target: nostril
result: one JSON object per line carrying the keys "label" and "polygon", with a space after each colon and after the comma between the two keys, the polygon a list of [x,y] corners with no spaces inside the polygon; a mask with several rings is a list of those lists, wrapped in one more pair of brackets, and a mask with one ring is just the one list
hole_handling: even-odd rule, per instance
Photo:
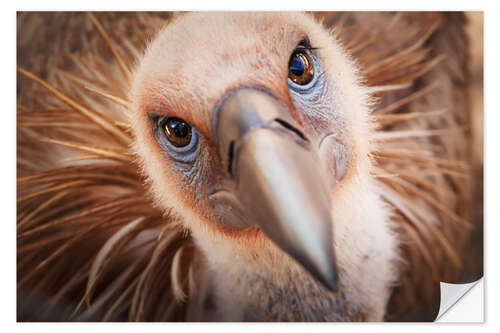
{"label": "nostril", "polygon": [[235,140],[231,141],[229,145],[228,158],[228,172],[232,178],[232,167],[234,152],[234,141]]}
{"label": "nostril", "polygon": [[282,126],[288,130],[292,131],[293,132],[302,139],[302,140],[307,141],[307,140],[303,133],[299,130],[287,122],[281,119],[277,118],[276,117],[275,121]]}

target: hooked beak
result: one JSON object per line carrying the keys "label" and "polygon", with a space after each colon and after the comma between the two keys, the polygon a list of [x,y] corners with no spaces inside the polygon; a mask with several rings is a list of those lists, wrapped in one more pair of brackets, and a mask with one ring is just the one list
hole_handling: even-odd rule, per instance
{"label": "hooked beak", "polygon": [[244,210],[245,217],[250,225],[258,225],[272,241],[302,265],[317,279],[332,291],[338,291],[338,281],[332,236],[331,203],[327,186],[330,182],[321,165],[317,151],[298,129],[285,106],[275,97],[265,92],[247,88],[242,88],[228,93],[219,104],[214,121],[215,136],[217,141],[219,155],[227,168],[234,185],[233,191]]}

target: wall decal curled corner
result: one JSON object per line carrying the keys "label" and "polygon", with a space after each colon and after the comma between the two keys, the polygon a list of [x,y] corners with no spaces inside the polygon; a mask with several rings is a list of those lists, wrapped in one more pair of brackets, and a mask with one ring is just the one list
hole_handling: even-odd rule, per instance
{"label": "wall decal curled corner", "polygon": [[[435,321],[440,322],[483,322],[483,301],[484,297],[483,288],[483,278],[481,278],[476,281],[464,284],[453,284],[440,282],[441,297],[440,304],[440,309]],[[474,315],[467,318],[459,315],[462,313],[466,313],[470,314],[473,310]],[[474,294],[472,298],[469,300],[469,294]],[[473,289],[473,292],[469,292]]]}

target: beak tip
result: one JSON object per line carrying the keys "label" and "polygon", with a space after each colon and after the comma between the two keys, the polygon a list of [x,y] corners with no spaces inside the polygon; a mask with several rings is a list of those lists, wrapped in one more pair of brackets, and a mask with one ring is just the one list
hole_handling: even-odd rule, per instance
{"label": "beak tip", "polygon": [[320,281],[326,288],[335,293],[339,291],[339,285],[338,287],[339,282],[338,275],[336,271],[335,266],[331,266],[326,272],[316,273],[318,274],[313,274],[319,282]]}
{"label": "beak tip", "polygon": [[338,292],[338,278],[337,274],[334,274],[334,276],[326,281],[326,287],[331,291],[335,293]]}
{"label": "beak tip", "polygon": [[[300,255],[292,256],[313,278],[330,291],[336,293],[339,289],[339,279],[335,257],[331,248],[328,248],[323,251],[312,256],[306,257]],[[308,250],[302,250],[300,253],[306,252]]]}

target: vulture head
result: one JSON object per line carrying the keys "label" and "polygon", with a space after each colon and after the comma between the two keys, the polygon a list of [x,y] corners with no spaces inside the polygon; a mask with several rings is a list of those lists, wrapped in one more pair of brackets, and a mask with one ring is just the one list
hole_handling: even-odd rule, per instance
{"label": "vulture head", "polygon": [[181,16],[160,31],[147,48],[134,73],[130,93],[134,147],[157,206],[175,216],[177,223],[190,231],[204,258],[199,264],[204,266],[202,282],[191,312],[194,320],[381,320],[396,275],[394,264],[397,259],[396,239],[391,230],[390,212],[379,195],[371,174],[372,128],[368,90],[360,82],[356,66],[336,39],[318,23],[305,14],[291,13],[230,14],[226,13],[192,13]]}

